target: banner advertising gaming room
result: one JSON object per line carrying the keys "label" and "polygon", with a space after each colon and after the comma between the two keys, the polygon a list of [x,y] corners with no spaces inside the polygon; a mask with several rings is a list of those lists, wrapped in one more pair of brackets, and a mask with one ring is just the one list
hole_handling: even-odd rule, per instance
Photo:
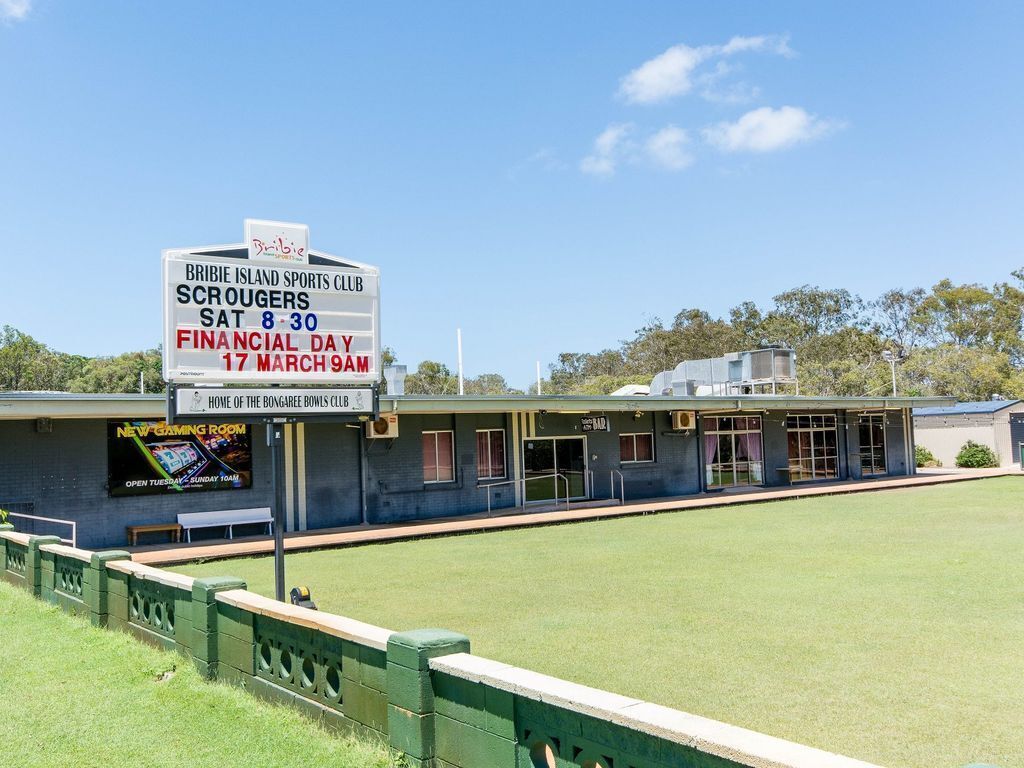
{"label": "banner advertising gaming room", "polygon": [[[275,489],[274,524],[277,598],[284,599],[283,550],[283,425],[300,421],[352,421],[376,418],[381,370],[379,327],[379,269],[310,249],[307,226],[260,220],[245,220],[245,243],[163,251],[164,315],[163,374],[168,384],[168,425],[266,423]],[[218,473],[221,464],[235,470],[240,481],[251,482],[252,467],[234,466],[221,459],[202,439],[183,440],[176,437],[140,451],[159,478],[170,486],[189,486],[192,477],[209,478],[205,468],[189,475],[188,468],[206,461]]]}

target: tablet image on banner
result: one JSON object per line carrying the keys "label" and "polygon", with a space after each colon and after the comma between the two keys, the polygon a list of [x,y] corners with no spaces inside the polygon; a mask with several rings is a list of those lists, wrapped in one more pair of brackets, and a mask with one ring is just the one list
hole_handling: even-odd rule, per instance
{"label": "tablet image on banner", "polygon": [[169,425],[162,421],[108,422],[108,489],[111,497],[247,488],[252,484],[251,428],[247,424],[187,425]]}

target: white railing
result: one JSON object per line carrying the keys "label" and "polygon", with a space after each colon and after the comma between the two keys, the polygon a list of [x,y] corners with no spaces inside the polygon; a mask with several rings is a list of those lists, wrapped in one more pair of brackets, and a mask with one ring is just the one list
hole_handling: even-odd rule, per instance
{"label": "white railing", "polygon": [[611,497],[615,499],[615,476],[618,475],[620,492],[619,500],[621,505],[625,505],[624,484],[624,478],[620,470],[612,469],[610,471],[610,479]]}
{"label": "white railing", "polygon": [[518,506],[525,508],[526,500],[526,483],[531,481],[555,478],[555,491],[554,502],[557,506],[559,502],[558,483],[557,479],[561,479],[565,485],[565,497],[566,509],[569,509],[570,496],[569,483],[568,478],[560,473],[551,473],[553,474],[534,476],[536,477],[514,479],[483,485],[478,487],[487,489],[487,515],[491,516],[491,489],[500,486],[521,483],[521,502]]}
{"label": "white railing", "polygon": [[61,538],[62,542],[68,543],[73,547],[77,547],[77,522],[69,520],[45,517],[22,513],[8,512],[8,517],[15,518],[15,517],[47,522],[62,524],[70,526],[71,534],[70,538]]}

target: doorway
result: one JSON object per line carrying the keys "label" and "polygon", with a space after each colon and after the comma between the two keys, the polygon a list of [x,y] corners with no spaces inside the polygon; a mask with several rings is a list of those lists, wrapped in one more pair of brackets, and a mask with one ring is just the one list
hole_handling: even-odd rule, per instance
{"label": "doorway", "polygon": [[887,474],[884,417],[882,413],[860,414],[859,428],[860,453],[862,476],[882,475]]}
{"label": "doorway", "polygon": [[557,483],[557,498],[564,500],[566,492],[566,481],[551,475],[562,474],[568,482],[568,492],[571,499],[587,498],[586,467],[587,463],[585,438],[578,437],[560,438],[529,438],[524,441],[524,457],[525,499],[526,503],[555,500]]}

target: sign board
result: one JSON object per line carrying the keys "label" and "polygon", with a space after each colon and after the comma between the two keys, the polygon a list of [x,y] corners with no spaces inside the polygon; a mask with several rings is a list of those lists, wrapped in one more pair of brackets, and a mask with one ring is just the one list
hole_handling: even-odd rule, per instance
{"label": "sign board", "polygon": [[245,241],[250,260],[261,261],[296,263],[308,263],[309,241],[309,231],[306,225],[250,219],[246,219],[244,223]]}
{"label": "sign board", "polygon": [[610,424],[608,416],[604,415],[598,416],[587,416],[581,417],[581,428],[582,432],[610,432]]}
{"label": "sign board", "polygon": [[354,263],[300,247],[310,263],[282,261],[250,258],[250,248],[240,245],[163,251],[164,313],[163,377],[173,383],[370,385],[378,382],[381,375],[379,329],[379,271],[375,267]]}
{"label": "sign board", "polygon": [[175,422],[186,419],[190,421],[201,420],[205,418],[250,420],[284,419],[318,417],[373,416],[377,409],[375,388],[294,388],[181,387],[173,390],[173,418]]}
{"label": "sign board", "polygon": [[112,497],[250,488],[252,484],[251,428],[248,424],[208,424],[170,425],[162,421],[108,422],[108,493]]}

